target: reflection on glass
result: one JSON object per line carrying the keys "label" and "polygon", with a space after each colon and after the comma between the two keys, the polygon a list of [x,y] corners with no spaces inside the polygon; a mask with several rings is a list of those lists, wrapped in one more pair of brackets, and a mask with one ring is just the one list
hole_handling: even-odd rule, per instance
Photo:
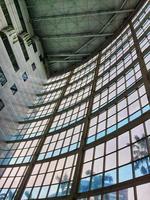
{"label": "reflection on glass", "polygon": [[69,185],[68,182],[69,184],[69,179],[67,174],[65,174],[62,178],[62,180],[58,175],[56,178],[58,181],[59,183],[61,181],[63,183],[60,184],[59,189],[58,195],[62,196],[67,195],[68,185]]}
{"label": "reflection on glass", "polygon": [[111,192],[113,193],[104,194],[103,199],[104,200],[116,200],[117,196],[116,197],[116,192]]}
{"label": "reflection on glass", "polygon": [[137,200],[149,200],[150,198],[150,183],[146,183],[148,184],[145,184],[137,186],[137,198],[138,196]]}
{"label": "reflection on glass", "polygon": [[135,161],[134,163],[135,177],[144,176],[142,175],[150,174],[150,161],[149,157],[146,157],[146,158]]}
{"label": "reflection on glass", "polygon": [[126,165],[122,167],[119,168],[119,182],[123,182],[129,180],[133,178],[132,171],[132,166],[133,165],[129,164],[127,165]]}
{"label": "reflection on glass", "polygon": [[106,172],[105,171],[104,180],[104,187],[106,187],[112,185],[116,183],[116,169],[110,171]]}

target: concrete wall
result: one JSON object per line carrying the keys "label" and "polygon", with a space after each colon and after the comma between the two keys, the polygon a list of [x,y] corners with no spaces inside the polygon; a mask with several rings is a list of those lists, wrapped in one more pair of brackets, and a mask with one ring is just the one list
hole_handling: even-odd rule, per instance
{"label": "concrete wall", "polygon": [[[39,59],[39,55],[43,55],[43,51],[38,37],[34,36],[30,23],[28,27],[30,37],[32,35],[37,47],[37,53],[34,52],[32,44],[28,46],[27,42],[24,40],[25,45],[29,56],[29,60],[27,61],[25,60],[19,41],[15,40],[14,43],[15,34],[17,37],[18,33],[23,38],[23,31],[17,12],[15,5],[13,0],[5,0],[6,5],[12,21],[13,27],[12,31],[8,31],[6,27],[9,26],[8,25],[1,7],[0,5],[0,31],[5,33],[7,36],[15,56],[20,69],[16,73],[13,67],[9,57],[2,40],[0,36],[0,65],[7,79],[7,83],[3,86],[0,85],[0,98],[4,102],[5,106],[0,112],[0,137],[5,136],[9,133],[9,134],[15,132],[15,129],[18,125],[17,121],[21,119],[25,114],[27,110],[27,105],[32,105],[36,93],[40,90],[42,83],[46,82],[45,68],[43,64]],[[10,88],[10,87],[15,83],[18,90],[14,96]],[[25,71],[28,76],[28,80],[24,82],[22,75]],[[31,65],[34,61],[36,68],[34,72]],[[29,20],[27,15],[26,24]]]}

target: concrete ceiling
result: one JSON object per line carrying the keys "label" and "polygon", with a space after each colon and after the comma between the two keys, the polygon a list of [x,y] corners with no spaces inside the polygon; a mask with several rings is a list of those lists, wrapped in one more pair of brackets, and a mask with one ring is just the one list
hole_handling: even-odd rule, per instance
{"label": "concrete ceiling", "polygon": [[103,45],[116,31],[123,23],[134,11],[136,7],[140,0],[26,0],[27,6],[31,20],[35,34],[38,35],[41,40],[44,49],[45,57],[48,62],[48,70],[47,70],[49,74],[57,73],[61,73],[69,70],[74,67],[77,67],[83,60],[87,59],[94,53],[100,50]]}

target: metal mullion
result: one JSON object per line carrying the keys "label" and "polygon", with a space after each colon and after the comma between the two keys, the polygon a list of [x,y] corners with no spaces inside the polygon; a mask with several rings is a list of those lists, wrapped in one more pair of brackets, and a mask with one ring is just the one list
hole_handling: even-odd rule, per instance
{"label": "metal mullion", "polygon": [[[72,86],[71,84],[70,86],[71,86],[70,90],[72,90],[74,91],[72,91],[65,95],[66,96],[70,96],[68,95],[76,93],[81,90],[85,87],[86,87],[91,84],[91,83],[93,79],[91,79],[88,83],[88,79],[86,77],[86,81],[83,82],[83,79],[80,79],[82,80],[81,85],[81,87],[80,87],[76,89],[75,89],[77,85],[77,82],[80,81],[80,80],[77,81],[75,87],[73,82]],[[92,74],[92,73],[91,72],[91,74]],[[84,84],[84,85],[83,86],[83,84]],[[73,89],[74,89],[75,90],[73,90]]]}
{"label": "metal mullion", "polygon": [[90,191],[82,194],[81,192],[78,196],[79,197],[87,197],[85,198],[92,196],[101,194],[103,195],[107,193],[114,192],[117,190],[127,189],[131,187],[137,186],[142,184],[149,183],[149,181],[150,175],[148,174],[147,176],[143,177],[139,177],[133,180],[133,179],[128,181],[117,184],[107,187],[98,189],[94,191]]}
{"label": "metal mullion", "polygon": [[0,170],[1,168],[14,167],[27,166],[32,162],[28,163],[24,163],[16,164],[7,165],[9,164],[4,165],[0,165]]}
{"label": "metal mullion", "polygon": [[[83,148],[86,150],[90,148],[95,147],[97,145],[104,143],[104,142],[114,138],[115,137],[119,136],[120,135],[124,132],[129,130],[129,128],[131,129],[140,124],[141,123],[142,123],[149,119],[149,116],[150,112],[146,112],[148,113],[143,114],[143,116],[142,116],[136,120],[125,126],[121,128],[117,132],[113,134],[107,135],[107,137],[101,138],[101,140],[96,141],[90,144]],[[74,154],[79,150],[75,150],[75,151],[70,152],[66,154],[64,154],[57,156],[57,158],[61,158],[65,155],[70,155]],[[30,165],[28,163],[25,163],[21,164],[10,165],[8,166],[10,167],[21,166],[26,166]],[[47,161],[52,160],[50,161],[55,160],[56,160],[56,157],[52,157],[54,158],[46,159],[46,162]],[[41,163],[43,163],[45,160],[40,161],[37,161],[36,164]],[[5,165],[1,166],[2,168],[7,167],[9,167],[6,165],[4,166]]]}
{"label": "metal mullion", "polygon": [[[67,169],[71,169],[69,168],[73,169],[73,167],[77,166],[76,165],[75,162],[77,154],[75,152],[73,160],[73,165],[70,167],[65,168]],[[65,164],[67,162],[67,158],[66,157],[66,161]],[[71,175],[70,173],[70,177],[71,179]],[[69,157],[68,155],[67,157]]]}
{"label": "metal mullion", "polygon": [[[70,142],[69,147],[71,144],[75,144],[73,140],[73,136],[78,136],[78,138],[76,139],[78,139],[76,143],[80,142],[79,141],[79,136],[80,136],[79,132],[75,133],[74,132],[75,128],[73,128],[73,131],[70,137]],[[67,138],[69,138],[68,136]]]}
{"label": "metal mullion", "polygon": [[135,177],[134,164],[133,150],[133,146],[131,134],[131,128],[129,131],[130,147],[131,159],[132,167],[133,179],[137,178]]}
{"label": "metal mullion", "polygon": [[[49,149],[51,144],[53,143],[52,140],[53,139],[53,135],[51,135],[51,138],[49,143],[45,143],[44,141],[43,146],[44,147],[44,145],[48,145],[48,147],[47,147],[47,151],[45,152],[45,155],[46,155],[47,152],[50,152],[48,150]],[[47,135],[47,137],[45,138],[45,141],[46,141],[47,137],[49,137],[50,135]],[[44,157],[45,158],[45,156]],[[42,149],[41,150],[42,150]],[[44,159],[45,160],[45,159]]]}
{"label": "metal mullion", "polygon": [[54,90],[49,91],[45,91],[41,93],[36,94],[36,96],[40,97],[39,96],[47,95],[54,92],[58,92],[59,90],[62,91],[65,87],[65,85],[63,85],[63,86],[58,88]]}
{"label": "metal mullion", "polygon": [[[148,43],[150,43],[150,39],[148,38],[149,30],[148,28],[147,31],[142,35],[143,36],[139,38],[139,44],[140,46],[140,42],[141,42],[143,38],[147,40]],[[144,56],[144,51],[148,49],[149,47],[150,49],[150,46],[149,46],[145,49],[144,50],[142,53],[142,48],[144,47],[139,47],[141,48],[142,55],[143,53],[143,59],[145,55]],[[146,45],[144,45],[145,48]],[[143,31],[144,33],[144,30]],[[144,60],[144,62],[145,62],[145,61]]]}
{"label": "metal mullion", "polygon": [[[115,175],[117,175],[116,179],[118,184],[119,182],[119,174],[118,170],[119,168],[119,152],[120,148],[119,150],[118,140],[118,136],[114,137],[116,138],[116,152],[115,150],[116,154],[116,170],[117,174]],[[116,127],[118,123],[118,108],[117,104],[115,104],[116,106]],[[117,200],[119,200],[119,191],[116,191],[116,194]],[[116,94],[117,92],[117,86],[116,88]]]}
{"label": "metal mullion", "polygon": [[57,82],[59,81],[57,80],[62,81],[66,79],[67,80],[70,75],[69,73],[68,76],[65,77],[51,82],[49,83],[44,83],[43,86],[48,86]]}
{"label": "metal mullion", "polygon": [[[2,150],[3,152],[6,151],[7,151],[7,152],[4,158],[1,159],[5,160],[6,159],[11,150],[14,151],[13,153],[14,154],[10,156],[12,156],[16,153],[15,152],[16,149],[9,149],[8,151],[6,150]],[[0,164],[0,166],[3,166],[3,164]],[[3,162],[2,161],[2,163],[3,163]],[[12,157],[11,157],[11,158],[12,158]]]}
{"label": "metal mullion", "polygon": [[46,200],[70,200],[70,197],[68,196],[57,196],[55,197],[48,197],[43,199],[43,198],[41,199]]}
{"label": "metal mullion", "polygon": [[[141,70],[136,71],[135,69],[137,66],[138,64],[137,62],[137,65],[135,65],[132,69],[134,73],[135,74],[131,77],[134,77],[135,81],[135,85],[136,83],[139,79],[138,77],[138,80],[136,76],[140,71]],[[133,59],[132,62],[134,62]],[[128,78],[128,80],[129,80],[129,79]]]}
{"label": "metal mullion", "polygon": [[[117,53],[121,48],[122,50],[123,44],[124,46],[127,42],[128,43],[129,38],[133,38],[132,37],[132,35],[130,35],[128,39],[127,37],[127,39],[123,42],[122,43],[117,49],[116,47],[116,50],[105,59],[103,60],[101,64],[104,64],[102,63],[106,62],[112,58],[110,57],[113,57],[116,53],[117,55]],[[122,35],[120,39],[122,42]],[[120,57],[121,58],[123,55]],[[116,61],[117,63],[117,60]]]}
{"label": "metal mullion", "polygon": [[[126,57],[134,48],[134,46],[131,46],[117,61],[116,59],[116,62],[111,65],[113,66],[109,66],[109,68],[103,71],[102,74],[99,75],[99,77],[101,77],[105,75],[106,73],[110,71],[110,69],[111,69],[115,66],[121,61],[125,59],[123,58]],[[101,65],[104,63],[99,64]],[[124,50],[123,51],[124,53]],[[103,60],[103,62],[104,62],[104,61]]]}
{"label": "metal mullion", "polygon": [[[23,162],[27,156],[28,153],[30,149],[33,149],[33,151],[32,155],[29,155],[29,156],[31,160],[35,152],[36,148],[38,145],[37,143],[37,146],[33,147],[32,146],[32,142],[30,146],[31,147],[25,148],[26,149],[28,149],[25,155],[21,157],[23,157]],[[24,148],[23,147],[22,151],[24,150]],[[19,159],[19,156],[18,157]],[[30,163],[30,162],[29,161],[29,163]],[[22,152],[21,152],[21,153],[22,153]]]}
{"label": "metal mullion", "polygon": [[[57,161],[55,166],[54,171],[50,172],[47,171],[47,173],[52,173],[52,177],[50,182],[48,191],[47,192],[47,196],[49,194],[52,183],[54,176],[54,175],[56,171],[57,166],[59,161],[58,159],[54,159]],[[51,163],[50,161],[49,164],[49,165],[47,169],[48,169]],[[59,170],[58,169],[58,171],[59,171]],[[58,189],[57,188],[57,190],[58,190]]]}
{"label": "metal mullion", "polygon": [[[21,148],[20,151],[20,152],[15,162],[15,164],[18,158],[19,158],[21,153]],[[13,157],[16,152],[14,152],[13,156],[10,158],[15,158],[17,157]],[[15,149],[15,151],[19,150],[19,149]]]}
{"label": "metal mullion", "polygon": [[[122,58],[123,58],[123,63],[124,63],[124,70],[125,70],[125,62],[124,62],[124,58],[126,57],[126,55],[131,54],[132,48],[135,48],[132,46],[129,45],[129,40],[127,36],[127,39],[125,44],[129,45],[129,48],[127,47],[129,49],[125,50],[124,45],[121,45],[122,48],[122,52],[123,52]],[[122,41],[123,37],[121,37],[121,41]],[[131,38],[132,38],[132,35],[131,35]],[[126,54],[126,52],[129,52]],[[126,33],[126,34],[128,34]],[[126,55],[125,55],[126,54]]]}
{"label": "metal mullion", "polygon": [[[123,30],[124,32],[124,28],[127,28],[125,27],[129,25],[128,22],[128,21],[133,19],[134,17],[139,11],[146,1],[147,0],[144,0],[140,2],[139,1],[138,5],[137,5],[135,10],[131,16],[131,17],[128,18],[128,20],[126,20],[127,22],[125,22],[121,28],[122,29],[115,33],[117,34],[113,35],[117,37],[119,36],[119,33],[120,35]],[[104,49],[111,43],[112,43],[115,38],[114,37],[112,38],[107,42],[106,41],[106,45],[103,46],[103,50]],[[106,52],[110,49],[113,44],[111,44],[111,46],[101,55],[103,56],[105,52]],[[127,30],[123,33],[124,35]],[[119,38],[116,40],[117,41]]]}
{"label": "metal mullion", "polygon": [[[131,160],[131,162],[130,162],[132,166],[132,168],[133,180],[135,177],[134,164],[133,154],[132,151],[133,153],[132,148],[132,142],[131,133],[131,129],[130,127],[129,132],[130,146]],[[127,113],[128,117],[128,121],[130,116],[129,113],[129,107],[133,102],[130,104],[129,105],[128,98],[126,95],[127,109]],[[135,102],[137,99],[134,100],[134,101]]]}
{"label": "metal mullion", "polygon": [[77,125],[82,124],[85,119],[85,117],[75,123],[73,123],[65,127],[63,127],[60,129],[55,130],[50,133],[51,134],[55,134],[60,132],[63,131],[67,130]]}
{"label": "metal mullion", "polygon": [[139,79],[141,80],[136,83],[138,84],[135,84],[130,88],[128,90],[124,91],[125,92],[120,95],[121,96],[115,97],[117,98],[112,101],[107,103],[107,105],[105,105],[98,110],[97,110],[91,114],[93,115],[91,116],[96,116],[97,114],[103,112],[101,111],[107,110],[105,109],[112,106],[121,100],[133,91],[137,89],[143,82],[142,83],[142,79]]}
{"label": "metal mullion", "polygon": [[[83,129],[84,125],[85,124],[81,123],[80,132],[78,132],[79,137],[78,138],[78,143],[79,141],[81,146],[81,141],[83,133]],[[81,133],[82,131],[82,135]]]}
{"label": "metal mullion", "polygon": [[[10,178],[12,177],[13,178],[13,180],[10,186],[10,185],[8,190],[7,193],[5,194],[5,198],[9,193],[8,193],[11,189],[12,184],[14,183],[14,179],[16,176],[10,176],[10,174],[14,168],[12,168],[11,172],[9,173],[9,176],[7,176],[6,180],[5,180],[5,183],[6,183],[6,182],[8,179],[10,177]],[[17,188],[15,188],[16,190],[15,193],[13,194],[13,198],[18,189],[18,187]],[[19,171],[21,169],[18,167],[18,169],[17,171],[16,174],[18,174]],[[19,181],[22,181],[24,176],[22,175],[22,176],[17,176],[17,177],[21,177],[22,180]],[[2,188],[2,189],[5,189],[5,188]],[[4,184],[5,185],[5,184]]]}
{"label": "metal mullion", "polygon": [[[95,61],[95,65],[96,63],[97,58],[90,63],[85,66],[83,67],[85,68],[80,69],[80,70],[74,73],[73,72],[73,76],[78,73],[80,73],[80,75],[83,69],[84,71],[87,66],[88,68],[90,64],[91,66]],[[95,68],[94,67],[94,69],[95,69]],[[84,75],[83,74],[83,76],[84,76]]]}
{"label": "metal mullion", "polygon": [[[106,113],[106,119],[102,120],[105,121],[105,129],[103,130],[107,130],[106,131],[105,135],[107,136],[108,122],[108,118],[109,120],[108,116],[108,112],[109,108],[110,108],[115,104],[117,103],[112,104],[111,106],[108,106],[108,104],[105,105],[105,109],[104,110]],[[102,113],[100,112],[97,114],[99,115]],[[107,96],[107,101],[108,99],[108,94]],[[106,145],[106,144],[105,143],[105,145]],[[106,152],[106,149],[105,150]],[[105,160],[106,160],[106,159],[105,158]]]}
{"label": "metal mullion", "polygon": [[[145,96],[146,94],[146,93],[141,96],[140,97],[139,89],[135,90],[137,91],[139,103],[140,105],[141,112],[143,115],[142,107],[141,98]],[[134,103],[136,101],[138,101],[136,100],[138,99],[134,100],[135,101],[131,103]],[[143,84],[144,86],[144,83]],[[131,104],[130,103],[130,105],[131,105]]]}
{"label": "metal mullion", "polygon": [[[95,156],[95,147],[93,147],[93,156],[91,161],[92,163],[91,163],[91,172],[93,172],[93,167],[94,167],[94,156]],[[91,175],[90,175],[90,182],[89,185],[90,187],[89,188],[91,188],[91,184],[92,184],[92,177],[93,177],[93,173],[91,173]],[[85,155],[85,150],[84,150],[84,155]],[[89,163],[90,161],[86,162]],[[82,164],[84,165],[84,162]],[[83,160],[83,161],[85,161]]]}
{"label": "metal mullion", "polygon": [[[42,174],[44,174],[44,177],[42,183],[43,186],[45,176],[46,176],[46,172],[45,175],[43,172]],[[41,187],[39,191],[38,194],[38,198],[41,192]],[[32,192],[31,192],[30,193],[29,199],[31,196]],[[35,187],[39,187],[41,186],[33,186]],[[33,187],[32,186],[32,190],[30,190],[33,191]],[[37,174],[40,175],[41,175],[41,174]],[[36,180],[37,180],[37,179],[36,178]],[[35,184],[35,183],[34,182],[34,184]]]}
{"label": "metal mullion", "polygon": [[[91,127],[90,125],[89,128],[89,129],[95,127],[96,125],[96,132],[93,136],[92,134],[93,137],[95,134],[95,139],[96,137],[96,133],[99,133],[98,132],[99,119],[99,116],[95,116],[97,117],[96,122],[97,123],[93,125],[93,123]],[[87,144],[86,144],[85,149],[86,151],[86,148]],[[90,119],[89,126],[90,124],[91,120]],[[91,119],[93,119],[92,117]],[[87,134],[87,136],[88,136],[88,135]],[[95,151],[94,150],[94,152],[95,152]]]}
{"label": "metal mullion", "polygon": [[[106,142],[102,143],[104,144],[104,155],[102,156],[103,158],[103,165],[102,176],[103,174],[102,183],[102,189],[104,186],[104,177],[105,173],[106,159]],[[103,194],[101,197],[102,199],[103,200]]]}
{"label": "metal mullion", "polygon": [[138,200],[137,194],[137,190],[135,185],[133,188],[134,193],[134,197],[135,199],[133,200]]}
{"label": "metal mullion", "polygon": [[150,81],[148,76],[148,72],[145,64],[143,52],[142,54],[138,39],[137,38],[135,30],[133,26],[132,22],[130,22],[130,27],[132,34],[135,48],[137,56],[141,71],[143,77],[143,81],[145,86],[147,95],[148,96],[149,104],[150,102]]}
{"label": "metal mullion", "polygon": [[[67,130],[66,132],[65,139],[71,138],[70,139],[69,147],[72,141],[73,136],[78,134],[79,133],[74,134],[74,128],[73,131],[71,135],[71,136],[66,137],[67,133]],[[63,139],[63,143],[64,145],[64,141]]]}
{"label": "metal mullion", "polygon": [[[148,6],[148,2],[147,5],[142,8],[138,16],[136,16],[136,17],[132,22],[134,25],[138,20],[141,24],[143,22],[145,18],[148,19],[148,12],[147,15],[146,12],[146,10]],[[146,15],[145,15],[145,17],[141,20],[143,21],[139,21],[139,19],[144,12]],[[138,26],[139,26],[139,25],[138,24]]]}
{"label": "metal mullion", "polygon": [[[35,184],[37,180],[37,178],[39,174],[39,172],[42,166],[42,163],[37,174],[36,174],[32,176],[36,176],[36,179],[35,179],[32,187],[31,190],[29,197],[30,198],[31,197],[31,193],[32,193],[34,187],[38,187],[40,186],[35,186]],[[31,175],[30,173],[30,177],[31,179]],[[40,192],[39,191],[39,193],[40,193]],[[39,197],[39,194],[38,195]]]}
{"label": "metal mullion", "polygon": [[[64,164],[63,169],[57,170],[57,172],[60,171],[61,171],[61,175],[60,180],[58,184],[57,192],[56,193],[56,198],[60,187],[60,185],[63,175],[64,169],[65,171],[65,167],[67,160],[68,156],[64,158],[65,160]],[[58,165],[59,159],[56,159],[58,160],[57,163]],[[55,171],[53,171],[56,172],[56,168],[55,167]],[[54,179],[54,175],[55,173],[54,172],[53,176]],[[67,169],[67,168],[66,167],[66,169]],[[53,179],[52,179],[52,180],[53,180]]]}
{"label": "metal mullion", "polygon": [[[71,102],[74,98],[73,99],[74,96],[72,94],[71,96],[67,97],[65,103],[65,107],[68,102],[69,104],[69,107],[66,108],[68,108],[72,107],[70,106]],[[71,97],[69,102],[68,101],[69,97]],[[76,105],[75,103],[74,105]]]}
{"label": "metal mullion", "polygon": [[[139,85],[140,85],[140,84],[142,80],[141,78],[140,80],[135,83],[137,84],[135,84],[130,88],[126,91],[125,90],[123,94],[121,94],[118,98],[117,96],[117,101],[122,98],[123,95],[124,97],[124,94],[128,94],[130,92]],[[113,101],[108,104],[112,105],[112,102],[113,104],[116,100]],[[46,119],[49,117],[47,116],[45,117],[43,118]],[[107,106],[104,106],[103,109],[99,109],[102,110]],[[93,112],[92,115],[95,115]],[[84,102],[86,99],[83,100],[83,101]],[[73,107],[75,106],[77,105],[73,105]],[[82,102],[77,103],[79,104]],[[94,112],[96,113],[99,111]],[[88,96],[87,99],[89,98]],[[68,110],[70,109],[69,107]],[[83,120],[82,118],[81,121]],[[30,139],[32,138],[27,138]],[[26,123],[28,123],[27,121]],[[99,90],[98,91],[99,93]]]}
{"label": "metal mullion", "polygon": [[[69,155],[65,158],[65,160],[64,165],[62,170],[58,170],[58,171],[62,171],[60,179],[61,182],[63,175],[63,173],[65,169],[65,164],[66,166],[67,159]],[[60,182],[58,184],[59,186],[58,186],[56,194],[59,194],[58,193],[60,187]],[[56,172],[56,167],[55,170],[54,172]],[[57,159],[58,161],[60,160],[58,159]],[[53,176],[54,178],[54,173]],[[63,156],[62,158],[64,158]],[[55,158],[55,160],[56,160],[56,159]],[[58,162],[57,163],[58,165]],[[56,166],[57,166],[57,165],[56,164]],[[66,167],[66,169],[67,169],[67,168]],[[52,178],[52,180],[53,180],[53,179]],[[58,195],[56,195],[56,196],[57,196]]]}
{"label": "metal mullion", "polygon": [[[104,84],[108,86],[106,87],[108,91],[107,98],[107,102],[108,100],[109,90],[109,86],[111,85],[109,85],[111,74],[110,76],[110,71],[109,71],[107,80],[109,80],[108,83]],[[110,61],[110,67],[111,65],[111,59]],[[115,60],[115,62],[116,62],[116,61]],[[116,69],[116,68],[115,67],[115,69]],[[117,73],[116,72],[116,74],[117,74]]]}
{"label": "metal mullion", "polygon": [[[78,154],[74,154],[73,164],[71,168],[70,179],[69,181],[71,182],[71,177],[72,177],[72,174],[74,170],[74,173],[75,173],[75,170],[77,166],[77,160],[78,158],[76,158],[78,156]],[[69,188],[67,189],[67,193],[68,193]],[[75,160],[76,160],[76,163],[75,163]],[[73,180],[72,180],[72,183],[73,183]],[[73,177],[74,177],[74,176]],[[73,178],[72,178],[73,179]],[[71,191],[71,190],[70,190]]]}
{"label": "metal mullion", "polygon": [[[56,115],[53,120],[53,122],[55,122],[55,127],[52,128],[55,130],[56,130],[56,128],[58,125],[61,119],[61,117],[60,119],[61,115],[57,115],[57,112]],[[58,116],[59,116],[58,120],[56,121],[55,121],[55,117]],[[53,124],[53,123],[52,122],[52,124]]]}
{"label": "metal mullion", "polygon": [[[62,151],[63,146],[65,142],[65,139],[69,137],[67,137],[66,138],[67,132],[66,130],[64,138],[60,140],[59,141],[63,140],[62,145],[60,152]],[[58,139],[60,136],[59,134],[59,136]],[[70,144],[69,145],[70,147]],[[60,155],[61,155],[61,154],[60,153]]]}
{"label": "metal mullion", "polygon": [[115,82],[118,81],[118,80],[120,77],[125,75],[130,69],[135,68],[135,65],[138,64],[137,59],[133,61],[128,67],[123,70],[125,71],[123,71],[118,75],[116,77],[109,81],[109,83],[108,83],[100,88],[101,89],[96,90],[95,94],[96,92],[96,94],[99,93],[106,88],[111,85]]}
{"label": "metal mullion", "polygon": [[36,161],[36,164],[41,164],[42,163],[49,162],[53,161],[57,159],[62,159],[62,158],[76,154],[78,151],[78,149],[77,149],[73,150],[73,151],[58,155],[58,156],[47,158],[42,160]]}
{"label": "metal mullion", "polygon": [[[87,78],[86,80],[87,82],[88,77],[88,75],[93,74],[93,73],[92,69],[90,72],[85,74],[81,77],[80,77],[76,80],[72,82],[69,83],[69,86],[74,85],[74,83],[78,83],[79,81],[85,79],[83,78]],[[94,69],[95,71],[96,66]]]}
{"label": "metal mullion", "polygon": [[41,137],[41,135],[33,137],[30,138],[28,138],[21,140],[23,139],[18,140],[6,141],[5,140],[6,144],[14,143],[19,142],[17,143],[24,141],[29,141],[34,139],[32,138],[36,139],[40,139]]}
{"label": "metal mullion", "polygon": [[85,116],[84,121],[83,133],[81,141],[79,150],[78,151],[78,167],[76,167],[74,177],[74,181],[72,185],[71,194],[71,200],[76,199],[77,194],[78,192],[78,188],[80,180],[81,172],[82,174],[83,162],[85,153],[84,152],[84,148],[86,145],[86,139],[89,127],[90,116],[91,114],[92,108],[94,97],[94,96],[96,85],[98,74],[100,59],[100,54],[97,59],[97,65],[95,69],[94,68],[95,73],[94,75],[92,88],[88,106],[86,118]]}
{"label": "metal mullion", "polygon": [[[143,123],[145,134],[146,142],[148,149],[147,147],[148,153],[149,156],[150,154],[150,148],[148,140],[149,137],[150,139],[150,135],[148,135],[146,128],[146,127],[145,123]],[[146,120],[145,121],[146,123]]]}
{"label": "metal mullion", "polygon": [[[58,139],[56,145],[57,143],[62,141],[61,147],[59,147],[61,153],[61,150],[63,148],[64,142],[66,138],[66,135],[67,133],[65,133],[65,135],[63,139],[60,140]],[[59,138],[59,137],[58,137]],[[68,138],[69,138],[69,137]],[[60,155],[60,154],[59,154]]]}
{"label": "metal mullion", "polygon": [[[65,117],[63,119],[63,123],[59,126],[61,126],[61,128],[65,125],[66,119],[68,119],[70,120],[66,123],[70,125],[71,120],[70,122],[71,118],[72,115],[73,117],[74,111],[75,110],[71,109],[69,110],[67,110],[65,113]],[[68,112],[70,111],[71,114],[68,115]],[[60,115],[64,114],[62,113],[64,112],[60,113]]]}
{"label": "metal mullion", "polygon": [[[145,156],[140,159],[142,159],[146,157],[149,157],[150,158],[149,154],[150,156],[150,149],[148,139],[147,131],[146,130],[145,123],[143,123],[144,130],[145,134],[145,137],[140,139],[140,141],[143,140],[145,140],[147,147],[147,149],[148,155]],[[145,163],[148,165],[148,162]],[[150,136],[149,137],[150,139]]]}
{"label": "metal mullion", "polygon": [[[102,54],[102,57],[105,54],[106,55],[108,51],[111,50],[111,49],[115,44],[118,43],[119,40],[121,39],[121,37],[123,37],[128,31],[129,30],[129,26],[122,35],[122,33],[118,34],[118,36],[117,36],[118,37],[117,40],[115,41],[116,42],[110,45],[109,48]],[[122,44],[120,45],[121,48]],[[114,41],[111,41],[111,43]],[[107,60],[107,58],[105,58]],[[126,26],[125,27],[126,28]],[[112,55],[110,54],[110,55]],[[120,35],[120,36],[119,35]],[[119,36],[119,37],[118,36]]]}
{"label": "metal mullion", "polygon": [[[135,27],[135,31],[137,31],[141,28],[143,28],[143,25],[148,18],[149,20],[149,14],[147,13],[141,22],[140,20],[139,22],[139,18],[137,21],[140,23]],[[135,22],[131,22],[133,23],[134,26],[135,24]]]}
{"label": "metal mullion", "polygon": [[[6,182],[10,176],[10,174],[13,169],[14,168],[12,168],[7,177],[3,177],[7,179],[5,181],[2,188],[0,188],[0,190],[4,189],[4,186]],[[4,170],[1,176],[2,178],[5,172],[5,170]],[[7,168],[9,167],[7,166],[6,166]],[[3,168],[4,168],[4,167],[3,166]],[[0,167],[0,169],[1,169],[1,168]]]}
{"label": "metal mullion", "polygon": [[[126,146],[120,148],[119,150],[121,150],[125,149],[133,144],[137,143],[135,142],[137,141],[133,142],[134,143],[130,142],[130,144],[129,144]],[[140,141],[144,139],[142,139],[137,140]],[[113,138],[115,138],[119,136],[119,135],[115,137]],[[124,132],[121,134],[120,135],[124,134]],[[130,131],[132,129],[127,130]],[[106,155],[112,154],[110,153]],[[133,161],[128,162],[131,163]],[[126,163],[127,164],[122,164],[124,165],[128,164]],[[138,123],[137,126],[139,125]],[[143,121],[142,123],[144,123]],[[135,128],[134,126],[133,128]],[[146,155],[145,157],[147,157]],[[129,132],[129,134],[130,134],[130,133]],[[110,138],[110,140],[111,140],[111,139]],[[109,141],[109,140],[108,139],[108,141]],[[107,142],[107,141],[106,140],[106,142]]]}
{"label": "metal mullion", "polygon": [[91,81],[83,86],[82,86],[76,90],[75,90],[72,92],[65,95],[65,97],[67,97],[75,93],[76,93],[81,90],[90,85],[91,85],[91,84],[93,80],[91,80]]}
{"label": "metal mullion", "polygon": [[[62,109],[59,111],[59,108],[58,111],[59,113],[61,110],[64,110],[64,108],[68,102],[69,97],[64,97],[63,99],[64,103],[63,101],[63,105]],[[69,102],[69,108],[70,106],[70,100]],[[72,99],[73,95],[72,97],[71,95],[71,101]]]}
{"label": "metal mullion", "polygon": [[57,111],[62,100],[64,94],[68,86],[68,84],[72,76],[73,72],[72,70],[70,74],[68,77],[68,79],[66,83],[66,87],[65,85],[62,93],[57,103],[57,105],[56,105],[53,113],[54,113],[52,118],[50,118],[50,119],[45,130],[43,135],[42,136],[38,146],[33,156],[32,160],[26,173],[26,176],[25,176],[21,185],[14,199],[16,200],[21,199],[23,193],[27,183],[30,177],[30,173],[31,174],[38,157],[45,141],[46,137],[47,136],[49,132],[49,128],[50,128],[56,115]]}
{"label": "metal mullion", "polygon": [[104,143],[104,142],[112,139],[122,134],[127,131],[128,131],[133,128],[139,125],[139,124],[145,122],[148,118],[149,120],[149,115],[150,113],[146,113],[141,117],[136,119],[135,121],[131,122],[125,126],[119,129],[116,133],[108,135],[102,138],[100,139],[102,140],[98,140],[94,142],[87,145],[85,149],[87,150],[88,149],[100,144]]}
{"label": "metal mullion", "polygon": [[52,142],[54,143],[54,147],[52,151],[52,158],[57,144],[58,140],[56,141]]}

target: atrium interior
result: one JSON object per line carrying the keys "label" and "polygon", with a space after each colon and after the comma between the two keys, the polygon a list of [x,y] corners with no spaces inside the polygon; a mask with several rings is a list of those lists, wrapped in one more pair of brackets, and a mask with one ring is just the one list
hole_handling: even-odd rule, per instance
{"label": "atrium interior", "polygon": [[30,200],[35,199],[54,200],[150,200],[150,0],[39,0],[0,0],[0,200]]}

